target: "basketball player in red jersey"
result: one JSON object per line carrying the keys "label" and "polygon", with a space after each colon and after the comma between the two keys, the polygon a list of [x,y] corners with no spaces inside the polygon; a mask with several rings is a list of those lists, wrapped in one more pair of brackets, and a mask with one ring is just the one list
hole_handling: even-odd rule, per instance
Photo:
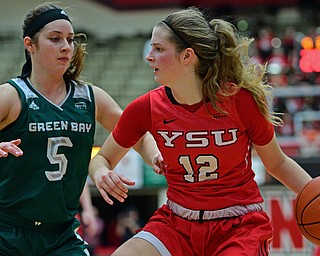
{"label": "basketball player in red jersey", "polygon": [[155,81],[162,85],[133,101],[125,110],[116,127],[90,165],[90,176],[107,203],[113,204],[111,196],[123,203],[128,191],[125,185],[134,185],[133,181],[117,174],[113,169],[119,160],[136,141],[148,130],[154,137],[161,153],[155,157],[156,152],[149,152],[150,158],[154,157],[154,163],[159,168],[155,170],[165,175],[168,184],[167,202],[156,211],[142,230],[116,250],[113,255],[192,256],[268,255],[273,233],[269,218],[262,208],[263,199],[254,178],[251,159],[251,151],[254,146],[261,158],[267,171],[296,194],[312,179],[300,166],[282,152],[275,138],[274,125],[281,125],[281,120],[269,111],[267,100],[268,85],[263,80],[265,71],[263,66],[251,62],[247,54],[249,46],[252,40],[238,35],[232,24],[220,19],[214,19],[207,21],[202,12],[195,8],[190,8],[173,13],[154,27],[151,40],[151,49],[146,57],[154,73]]}

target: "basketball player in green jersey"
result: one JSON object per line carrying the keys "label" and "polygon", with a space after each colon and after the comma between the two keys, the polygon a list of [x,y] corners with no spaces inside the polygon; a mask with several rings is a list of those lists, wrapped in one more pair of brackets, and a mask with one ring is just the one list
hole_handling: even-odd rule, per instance
{"label": "basketball player in green jersey", "polygon": [[[113,129],[122,111],[110,96],[98,87],[86,83],[79,79],[86,51],[86,43],[75,43],[77,36],[74,32],[72,24],[66,12],[59,7],[49,4],[44,4],[29,12],[23,22],[23,42],[25,47],[26,59],[21,75],[0,86],[0,251],[0,255],[47,255],[89,255],[86,244],[74,230],[80,225],[75,216],[78,211],[79,199],[88,175],[88,166],[93,145],[96,119],[109,131]],[[146,152],[151,156],[159,154],[151,136],[136,146],[140,153]]]}

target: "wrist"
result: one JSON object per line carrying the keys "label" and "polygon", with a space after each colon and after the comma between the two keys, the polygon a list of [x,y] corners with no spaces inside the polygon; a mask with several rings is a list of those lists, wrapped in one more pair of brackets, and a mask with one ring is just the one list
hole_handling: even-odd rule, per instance
{"label": "wrist", "polygon": [[160,154],[159,153],[153,156],[155,157],[152,158],[152,162],[151,163],[153,167],[157,161]]}

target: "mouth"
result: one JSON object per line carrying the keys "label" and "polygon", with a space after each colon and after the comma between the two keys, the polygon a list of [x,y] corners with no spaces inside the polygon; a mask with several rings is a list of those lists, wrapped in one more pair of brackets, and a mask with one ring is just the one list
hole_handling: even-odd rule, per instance
{"label": "mouth", "polygon": [[63,58],[58,58],[59,61],[68,62],[69,62],[69,58],[65,58],[61,57]]}

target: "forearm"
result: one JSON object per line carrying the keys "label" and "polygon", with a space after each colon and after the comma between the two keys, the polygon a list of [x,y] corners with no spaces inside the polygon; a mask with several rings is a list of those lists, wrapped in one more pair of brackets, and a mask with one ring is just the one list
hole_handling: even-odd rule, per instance
{"label": "forearm", "polygon": [[143,157],[144,161],[147,165],[152,166],[154,165],[155,158],[159,155],[160,155],[160,152],[152,135],[148,132],[137,142],[133,148]]}
{"label": "forearm", "polygon": [[80,200],[81,207],[83,211],[93,211],[93,209],[91,195],[90,189],[88,184],[86,183],[84,187],[83,191],[81,195]]}
{"label": "forearm", "polygon": [[91,159],[89,166],[89,175],[92,181],[96,184],[96,174],[97,174],[99,170],[107,168],[110,170],[111,170],[111,167],[108,161],[103,156],[98,153],[98,154]]}
{"label": "forearm", "polygon": [[260,146],[254,145],[256,150],[269,174],[273,176],[289,189],[295,193],[299,193],[304,186],[312,179],[310,175],[300,166],[292,159],[287,156],[282,150],[277,142],[275,134],[273,138],[267,145]]}
{"label": "forearm", "polygon": [[312,178],[307,172],[292,159],[288,157],[286,157],[284,161],[283,161],[281,165],[273,170],[269,170],[268,172],[274,177],[278,180],[284,185],[295,193],[299,193],[301,190]]}

